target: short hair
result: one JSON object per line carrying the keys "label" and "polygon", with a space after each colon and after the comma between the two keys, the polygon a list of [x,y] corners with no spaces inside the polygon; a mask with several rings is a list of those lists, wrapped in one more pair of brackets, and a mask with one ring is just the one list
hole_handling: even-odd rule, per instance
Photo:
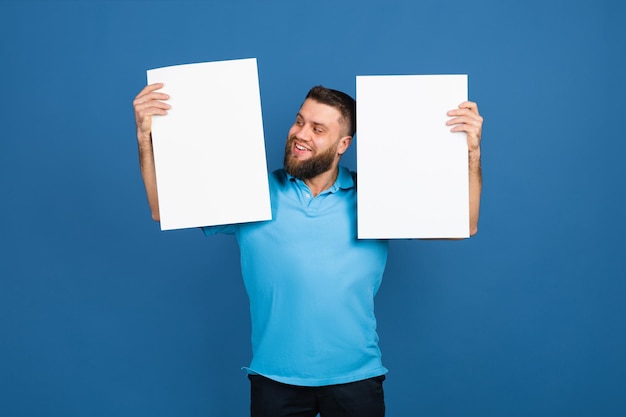
{"label": "short hair", "polygon": [[305,99],[311,99],[317,102],[328,105],[335,108],[340,112],[342,116],[347,122],[349,135],[354,136],[356,129],[356,103],[354,99],[347,94],[337,90],[331,89],[319,85],[312,88],[308,93]]}

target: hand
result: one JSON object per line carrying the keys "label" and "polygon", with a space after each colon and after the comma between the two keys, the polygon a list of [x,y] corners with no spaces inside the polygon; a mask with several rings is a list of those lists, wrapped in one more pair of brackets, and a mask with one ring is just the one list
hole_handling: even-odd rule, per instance
{"label": "hand", "polygon": [[169,99],[169,95],[156,91],[163,87],[162,83],[147,85],[135,98],[133,102],[137,129],[138,140],[150,140],[152,115],[166,115],[171,106],[163,101]]}
{"label": "hand", "polygon": [[469,101],[467,101],[460,104],[457,109],[452,110],[447,113],[447,116],[454,117],[445,124],[452,127],[451,132],[466,132],[467,134],[468,149],[470,154],[474,153],[480,155],[480,145],[483,120],[478,111],[478,107],[476,103]]}

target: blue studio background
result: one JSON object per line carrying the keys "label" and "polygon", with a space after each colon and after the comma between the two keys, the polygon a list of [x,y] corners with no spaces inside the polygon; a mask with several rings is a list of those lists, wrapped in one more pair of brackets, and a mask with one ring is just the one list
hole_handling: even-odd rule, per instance
{"label": "blue studio background", "polygon": [[[162,232],[150,217],[138,168],[132,100],[145,83],[147,69],[175,64],[252,57],[258,59],[269,169],[281,166],[285,135],[308,88],[318,83],[355,94],[355,75],[469,73],[470,93],[485,118],[483,137],[484,190],[479,235],[467,241],[392,241],[386,275],[376,302],[384,361],[390,371],[386,384],[388,416],[626,416],[626,264],[624,99],[625,95],[626,8],[620,0],[545,1],[356,1],[91,1],[45,2],[0,0],[0,121],[0,417],[71,416],[245,416],[248,412],[248,382],[240,368],[250,359],[248,301],[241,281],[236,242],[226,235],[207,239],[197,230]],[[356,169],[354,148],[343,162]]]}

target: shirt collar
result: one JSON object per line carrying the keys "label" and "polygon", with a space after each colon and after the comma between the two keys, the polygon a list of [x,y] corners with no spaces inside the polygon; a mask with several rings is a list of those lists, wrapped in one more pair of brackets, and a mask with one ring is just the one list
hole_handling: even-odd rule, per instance
{"label": "shirt collar", "polygon": [[339,166],[339,172],[338,177],[333,187],[337,186],[337,188],[342,189],[350,189],[355,187],[355,178],[352,173],[348,168]]}

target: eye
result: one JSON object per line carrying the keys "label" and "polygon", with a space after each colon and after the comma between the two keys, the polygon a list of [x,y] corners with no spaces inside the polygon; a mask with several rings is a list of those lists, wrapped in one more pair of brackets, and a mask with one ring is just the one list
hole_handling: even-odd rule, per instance
{"label": "eye", "polygon": [[320,134],[325,132],[325,128],[323,125],[319,124],[314,124],[313,127],[313,131],[316,133]]}

